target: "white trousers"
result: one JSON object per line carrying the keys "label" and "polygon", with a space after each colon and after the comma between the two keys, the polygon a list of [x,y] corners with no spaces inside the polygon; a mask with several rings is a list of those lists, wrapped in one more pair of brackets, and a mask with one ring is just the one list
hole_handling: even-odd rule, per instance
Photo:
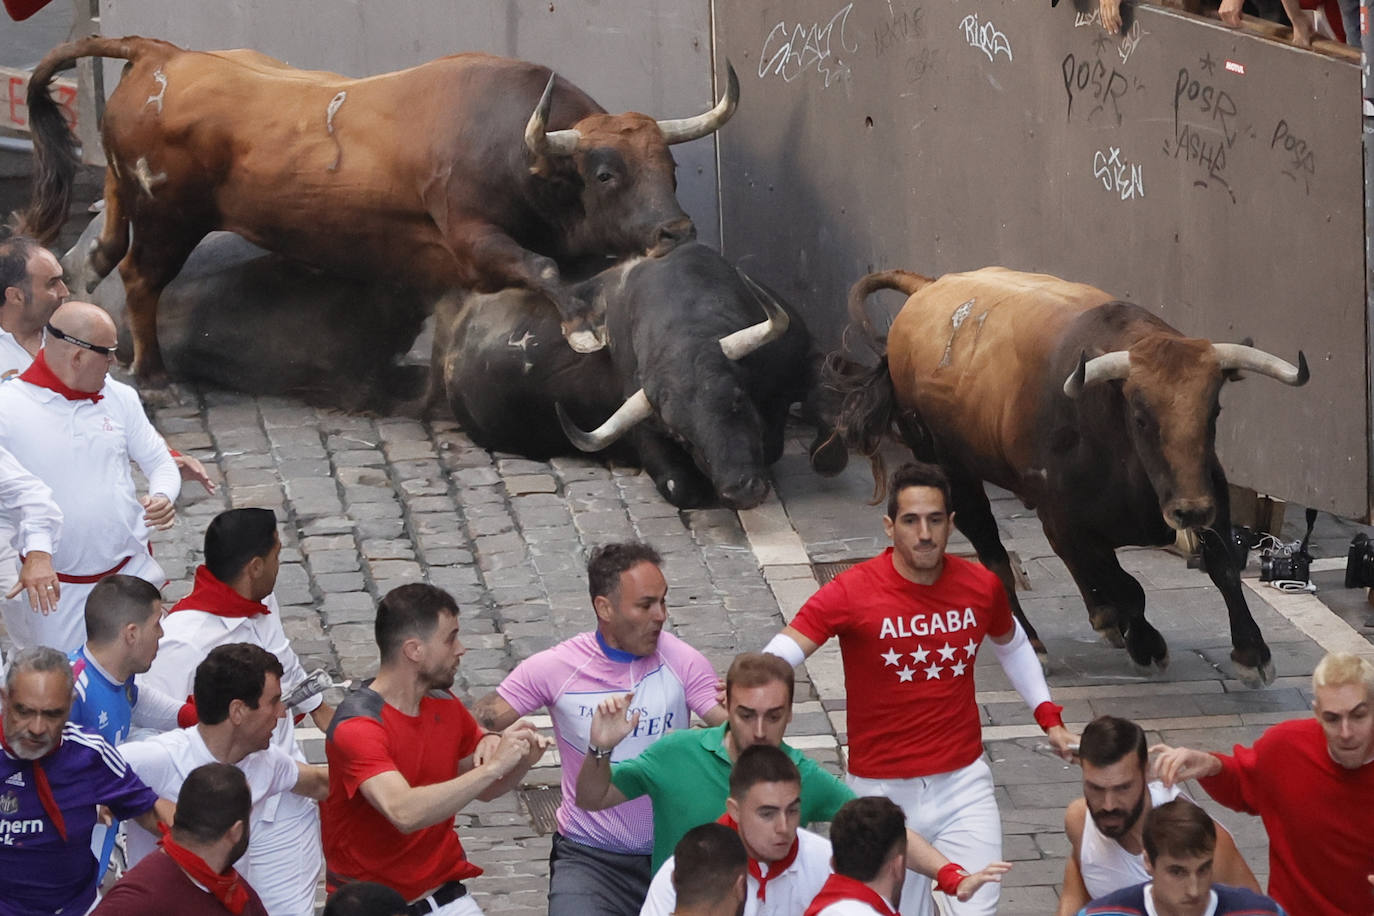
{"label": "white trousers", "polygon": [[271,916],[314,916],[317,885],[323,862],[318,805],[312,800],[288,792],[280,795],[271,821],[264,820],[255,826],[249,852],[237,867],[262,899],[265,908]]}
{"label": "white trousers", "polygon": [[[875,780],[849,775],[847,783],[859,796],[886,796],[903,809],[909,828],[922,836],[949,859],[972,872],[1002,858],[1002,830],[990,768],[982,757],[964,768],[932,776],[898,780]],[[900,910],[903,916],[933,916],[932,880],[908,870],[903,888]],[[949,912],[958,916],[994,916],[1000,895],[1000,884],[986,883],[966,904],[949,897]]]}
{"label": "white trousers", "polygon": [[[57,610],[46,615],[32,609],[25,594],[0,603],[0,609],[11,644],[11,651],[36,646],[45,646],[57,649],[65,653],[81,647],[86,641],[84,613],[85,602],[96,583],[62,583]],[[119,570],[120,574],[135,576],[162,588],[167,582],[166,574],[153,557],[145,551],[139,551]]]}

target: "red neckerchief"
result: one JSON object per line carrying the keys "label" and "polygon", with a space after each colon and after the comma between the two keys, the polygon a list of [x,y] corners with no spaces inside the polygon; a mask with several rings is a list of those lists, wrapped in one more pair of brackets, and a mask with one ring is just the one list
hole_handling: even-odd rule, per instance
{"label": "red neckerchief", "polygon": [[56,376],[48,365],[45,358],[45,348],[41,348],[30,365],[19,377],[22,381],[54,391],[70,401],[89,399],[93,403],[99,402],[103,397],[101,393],[79,391],[68,386]]}
{"label": "red neckerchief", "polygon": [[[759,863],[751,857],[748,860],[748,871],[758,882],[757,898],[761,901],[766,900],[766,891],[767,883],[781,874],[796,861],[799,850],[799,839],[795,838],[788,852],[782,859],[769,863],[768,870],[765,874]],[[737,822],[727,812],[717,821],[738,833],[739,829]]]}
{"label": "red neckerchief", "polygon": [[204,564],[197,567],[192,592],[174,605],[169,613],[185,610],[200,610],[227,618],[244,618],[271,613],[264,603],[245,598],[213,575]]}
{"label": "red neckerchief", "polygon": [[159,842],[166,853],[191,879],[203,886],[235,916],[243,912],[250,900],[247,886],[236,870],[231,867],[223,874],[214,872],[202,858],[176,843],[166,825],[158,823],[162,838]]}
{"label": "red neckerchief", "polygon": [[42,758],[31,760],[19,757],[0,734],[0,746],[13,757],[23,763],[30,763],[33,772],[36,792],[43,808],[56,828],[62,840],[67,842],[67,835],[64,818],[52,792],[41,760],[52,755],[61,747],[60,736],[57,746]]}
{"label": "red neckerchief", "polygon": [[865,883],[849,877],[838,874],[831,874],[822,888],[806,910],[804,916],[816,916],[827,906],[845,900],[857,900],[870,906],[882,916],[897,916],[890,903]]}

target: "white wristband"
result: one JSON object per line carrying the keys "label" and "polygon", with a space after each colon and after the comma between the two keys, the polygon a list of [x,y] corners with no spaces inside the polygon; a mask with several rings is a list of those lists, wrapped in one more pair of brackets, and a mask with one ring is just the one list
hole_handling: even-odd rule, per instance
{"label": "white wristband", "polygon": [[793,639],[784,633],[777,633],[763,649],[764,653],[773,654],[785,660],[794,668],[803,663],[806,657],[802,647]]}

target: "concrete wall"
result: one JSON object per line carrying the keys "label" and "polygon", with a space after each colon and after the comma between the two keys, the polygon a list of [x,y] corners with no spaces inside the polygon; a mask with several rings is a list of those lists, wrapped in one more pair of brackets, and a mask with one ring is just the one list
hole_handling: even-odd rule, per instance
{"label": "concrete wall", "polygon": [[[585,90],[609,111],[640,111],[660,117],[679,117],[698,113],[714,104],[711,61],[710,12],[707,0],[650,4],[626,0],[325,0],[319,2],[250,0],[187,4],[184,0],[102,0],[102,35],[140,34],[199,49],[249,47],[282,59],[295,66],[363,76],[404,68],[447,54],[476,50],[531,60],[554,68]],[[696,222],[702,240],[719,245],[714,137],[676,147],[680,201]],[[106,80],[111,87],[117,83],[118,69],[110,68]]]}
{"label": "concrete wall", "polygon": [[1187,334],[1234,342],[1246,337],[1292,361],[1303,348],[1312,366],[1312,383],[1299,390],[1256,377],[1225,388],[1218,439],[1224,465],[1234,481],[1306,505],[1357,517],[1368,511],[1365,279],[1359,67],[1151,7],[1140,10],[1138,26],[1125,41],[1109,39],[1094,22],[1077,22],[1071,5],[1021,0],[715,0],[717,57],[734,59],[749,106],[721,143],[724,250],[798,303],[823,340],[839,343],[847,288],[866,272],[900,266],[930,275],[997,264],[1088,282],[1151,308]]}

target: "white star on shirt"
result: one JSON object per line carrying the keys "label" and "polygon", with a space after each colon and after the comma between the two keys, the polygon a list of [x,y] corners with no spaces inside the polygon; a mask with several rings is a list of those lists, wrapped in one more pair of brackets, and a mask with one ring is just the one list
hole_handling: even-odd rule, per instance
{"label": "white star on shirt", "polygon": [[969,641],[965,646],[961,647],[966,651],[968,657],[971,658],[975,655],[978,645],[971,637]]}
{"label": "white star on shirt", "polygon": [[933,663],[929,667],[925,669],[927,680],[934,679],[940,679],[940,673],[943,668]]}
{"label": "white star on shirt", "polygon": [[902,656],[902,654],[895,651],[895,649],[889,649],[886,653],[881,653],[881,657],[885,660],[885,664],[888,665],[895,666],[899,664]]}
{"label": "white star on shirt", "polygon": [[927,659],[929,652],[925,647],[920,647],[916,653],[910,653],[914,664],[919,664],[924,663]]}
{"label": "white star on shirt", "polygon": [[899,676],[900,682],[907,682],[911,681],[916,671],[908,667],[904,667],[896,672]]}
{"label": "white star on shirt", "polygon": [[941,660],[947,661],[951,660],[957,649],[951,646],[947,643],[944,647],[938,650]]}
{"label": "white star on shirt", "polygon": [[953,676],[958,676],[963,674],[967,666],[965,662],[961,661],[953,665],[951,669]]}

